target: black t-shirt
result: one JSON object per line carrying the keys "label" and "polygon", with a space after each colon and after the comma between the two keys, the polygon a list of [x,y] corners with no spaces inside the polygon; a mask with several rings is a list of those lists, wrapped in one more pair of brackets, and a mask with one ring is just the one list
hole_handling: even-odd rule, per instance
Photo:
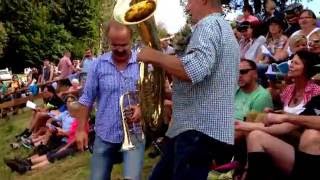
{"label": "black t-shirt", "polygon": [[320,114],[320,96],[317,96],[313,97],[305,106],[304,105],[305,109],[300,115],[314,115],[319,116]]}
{"label": "black t-shirt", "polygon": [[[45,102],[47,105],[50,104],[48,107],[50,108],[48,109],[54,110],[52,109],[57,109],[61,108],[64,104],[63,100],[59,97],[55,95],[54,96],[46,100],[45,101]],[[54,107],[51,107],[52,106]]]}
{"label": "black t-shirt", "polygon": [[51,73],[50,67],[44,67],[43,70],[42,75],[43,73],[43,78],[45,81],[49,81],[50,77],[50,73]]}

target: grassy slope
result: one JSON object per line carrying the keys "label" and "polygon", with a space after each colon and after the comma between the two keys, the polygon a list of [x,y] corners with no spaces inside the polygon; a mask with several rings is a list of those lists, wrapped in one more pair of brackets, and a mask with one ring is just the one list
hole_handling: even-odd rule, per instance
{"label": "grassy slope", "polygon": [[[34,171],[21,176],[16,173],[12,173],[5,165],[3,162],[3,157],[10,157],[21,156],[25,157],[29,152],[23,148],[16,150],[12,150],[9,145],[15,139],[14,136],[23,130],[27,125],[31,116],[31,112],[27,110],[23,111],[25,112],[21,112],[17,115],[12,117],[8,120],[0,119],[0,179],[3,180],[15,179],[20,180],[54,180],[58,179],[65,180],[63,179],[74,180],[82,180],[88,179],[89,175],[89,163],[90,155],[88,152],[80,154],[74,156],[53,164],[47,167],[43,170]],[[147,179],[146,178],[150,172],[155,160],[145,157],[145,164],[143,172],[143,179]],[[121,166],[117,164],[114,168],[112,175],[112,179],[121,179]]]}

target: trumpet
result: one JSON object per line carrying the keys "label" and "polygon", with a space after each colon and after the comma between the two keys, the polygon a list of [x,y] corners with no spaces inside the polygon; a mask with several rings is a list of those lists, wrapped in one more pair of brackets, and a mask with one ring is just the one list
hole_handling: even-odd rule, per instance
{"label": "trumpet", "polygon": [[[131,135],[129,134],[133,133],[135,126],[136,128],[136,123],[129,124],[128,122],[130,117],[134,114],[133,113],[131,109],[132,106],[137,105],[138,100],[137,95],[137,91],[128,91],[120,97],[120,108],[122,119],[122,123],[124,135],[123,143],[122,144],[121,151],[126,151],[133,150],[135,147],[134,143],[132,142]],[[141,124],[138,124],[138,126],[141,126]]]}

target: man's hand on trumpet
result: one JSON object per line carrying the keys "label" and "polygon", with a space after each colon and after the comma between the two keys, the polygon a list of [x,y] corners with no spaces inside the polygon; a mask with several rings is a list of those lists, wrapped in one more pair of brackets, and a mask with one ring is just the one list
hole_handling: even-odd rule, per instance
{"label": "man's hand on trumpet", "polygon": [[124,111],[127,123],[136,123],[140,121],[141,115],[141,110],[139,105],[133,105],[131,106]]}

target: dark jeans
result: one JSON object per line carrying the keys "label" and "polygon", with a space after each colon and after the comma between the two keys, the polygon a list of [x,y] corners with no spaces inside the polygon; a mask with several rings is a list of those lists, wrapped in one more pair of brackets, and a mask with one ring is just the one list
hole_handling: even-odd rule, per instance
{"label": "dark jeans", "polygon": [[200,132],[194,130],[190,130],[180,134],[174,138],[169,140],[164,150],[163,155],[158,163],[155,167],[149,179],[154,180],[206,180],[212,164],[213,159],[217,160],[221,162],[225,160],[225,162],[230,161],[226,156],[230,157],[232,153],[231,145],[226,144],[216,140]]}
{"label": "dark jeans", "polygon": [[71,146],[67,148],[64,150],[61,151],[59,150],[65,146],[62,146],[58,149],[54,150],[47,153],[47,158],[50,163],[54,163],[55,160],[60,160],[70,155],[72,155],[77,152],[77,150],[75,146]]}

